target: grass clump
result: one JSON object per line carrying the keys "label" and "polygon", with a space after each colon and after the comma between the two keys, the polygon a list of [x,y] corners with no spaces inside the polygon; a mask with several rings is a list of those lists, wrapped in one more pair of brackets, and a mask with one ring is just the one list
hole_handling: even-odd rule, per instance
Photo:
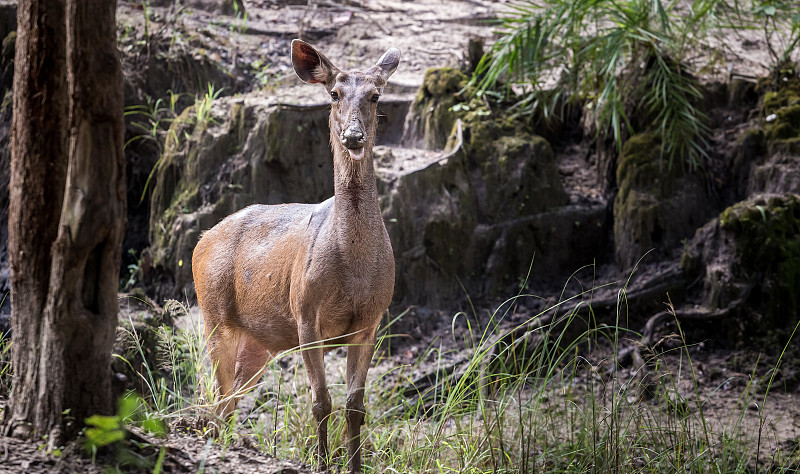
{"label": "grass clump", "polygon": [[[520,472],[727,472],[780,471],[798,467],[798,450],[781,445],[768,457],[760,453],[768,440],[768,395],[781,364],[766,372],[754,370],[749,375],[723,376],[710,385],[693,359],[694,350],[679,326],[677,332],[646,352],[648,376],[636,368],[622,365],[616,355],[629,331],[625,330],[625,287],[619,290],[619,303],[614,324],[599,324],[589,302],[591,289],[520,320],[519,305],[536,296],[521,294],[509,299],[486,317],[459,312],[452,320],[451,334],[435,339],[414,355],[408,346],[387,342],[394,337],[383,330],[367,388],[367,420],[362,433],[365,472]],[[276,457],[314,465],[316,438],[307,378],[298,353],[282,355],[268,365],[265,376],[240,406],[238,421],[222,425],[217,442],[226,445],[238,437]],[[184,417],[208,412],[211,370],[207,367],[198,330],[164,330],[160,353],[163,367],[138,371],[150,389],[141,400],[151,414],[138,419],[159,418],[179,426]],[[346,471],[345,369],[344,348],[327,355],[326,364],[334,408],[329,421],[330,467]],[[715,416],[710,403],[734,381],[743,389],[731,416]]]}

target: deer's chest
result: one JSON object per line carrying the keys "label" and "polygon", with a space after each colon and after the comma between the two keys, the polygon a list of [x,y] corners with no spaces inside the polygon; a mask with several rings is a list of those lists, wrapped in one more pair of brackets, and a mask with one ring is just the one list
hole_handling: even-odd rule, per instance
{"label": "deer's chest", "polygon": [[375,327],[391,301],[394,284],[394,261],[388,248],[389,261],[386,261],[386,249],[382,250],[383,255],[373,255],[368,258],[351,258],[346,260],[345,256],[332,252],[326,255],[327,259],[322,257],[310,285],[319,296],[316,300],[318,304],[315,312],[319,315],[322,335],[327,339],[345,336],[365,329]]}

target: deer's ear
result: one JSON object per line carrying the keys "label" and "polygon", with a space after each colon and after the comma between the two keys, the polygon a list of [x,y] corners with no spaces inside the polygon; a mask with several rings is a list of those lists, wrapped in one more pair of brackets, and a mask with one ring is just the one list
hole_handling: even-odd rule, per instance
{"label": "deer's ear", "polygon": [[398,67],[400,56],[400,50],[395,47],[391,47],[381,56],[376,65],[370,69],[378,74],[386,81]]}
{"label": "deer's ear", "polygon": [[307,83],[320,83],[325,84],[339,72],[326,57],[310,45],[300,40],[296,39],[292,41],[291,58],[294,69],[299,78]]}

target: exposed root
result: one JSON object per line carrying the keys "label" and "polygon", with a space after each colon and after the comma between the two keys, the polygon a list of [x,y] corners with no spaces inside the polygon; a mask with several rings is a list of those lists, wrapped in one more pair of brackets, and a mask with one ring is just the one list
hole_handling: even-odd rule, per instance
{"label": "exposed root", "polygon": [[704,307],[696,307],[675,309],[670,305],[667,310],[657,313],[649,318],[643,330],[641,339],[630,346],[622,348],[618,353],[617,360],[620,365],[632,365],[636,373],[635,379],[643,383],[643,395],[652,393],[645,381],[650,373],[650,365],[642,354],[643,350],[650,354],[655,353],[655,347],[662,339],[657,337],[657,330],[669,320],[675,320],[679,325],[687,323],[709,322],[726,318],[732,313],[737,310],[747,301],[753,288],[752,284],[744,288],[740,297],[724,308],[714,310]]}

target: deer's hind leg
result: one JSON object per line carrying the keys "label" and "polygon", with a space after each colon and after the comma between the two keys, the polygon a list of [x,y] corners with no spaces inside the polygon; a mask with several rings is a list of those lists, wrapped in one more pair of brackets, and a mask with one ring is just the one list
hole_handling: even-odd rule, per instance
{"label": "deer's hind leg", "polygon": [[224,326],[220,326],[207,333],[208,350],[215,376],[215,389],[217,397],[215,409],[216,414],[223,419],[227,419],[235,409],[244,394],[257,383],[271,357],[270,353],[255,339],[238,329],[228,328]]}
{"label": "deer's hind leg", "polygon": [[216,415],[226,420],[236,406],[232,396],[235,376],[237,350],[239,343],[240,331],[221,325],[212,328],[207,325],[205,330],[206,334],[207,348],[214,376],[215,408]]}
{"label": "deer's hind leg", "polygon": [[268,352],[264,346],[254,338],[246,334],[242,333],[239,338],[236,357],[233,386],[233,392],[234,406],[237,404],[244,394],[257,384],[266,367],[266,364],[272,359],[272,355]]}
{"label": "deer's hind leg", "polygon": [[220,325],[211,328],[206,322],[206,347],[208,351],[208,356],[211,361],[211,370],[214,375],[214,391],[216,397],[214,411],[218,417],[227,418],[235,407],[230,396],[233,391],[233,383],[236,366],[236,350],[239,344],[239,331]]}

